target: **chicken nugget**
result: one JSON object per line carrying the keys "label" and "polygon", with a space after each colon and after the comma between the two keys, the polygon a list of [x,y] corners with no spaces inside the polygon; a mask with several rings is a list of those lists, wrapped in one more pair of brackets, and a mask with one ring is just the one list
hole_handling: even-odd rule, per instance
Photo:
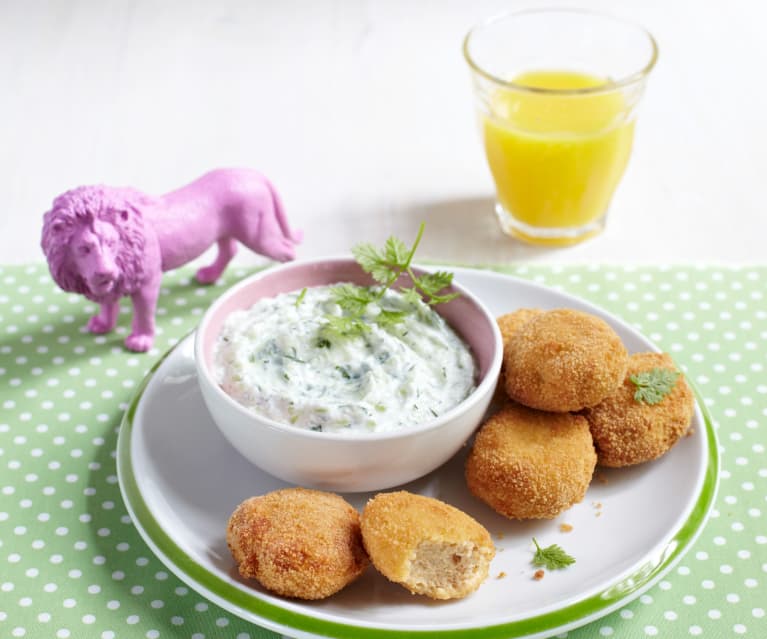
{"label": "chicken nugget", "polygon": [[491,538],[487,530],[470,516],[456,508],[436,499],[403,491],[378,494],[368,502],[362,513],[361,526],[364,545],[374,566],[390,580],[403,586],[412,593],[425,595],[434,599],[451,599],[464,597],[477,589],[487,577],[490,563],[495,553]]}
{"label": "chicken nugget", "polygon": [[597,459],[587,421],[583,416],[567,413],[548,413],[531,409],[511,402],[484,424],[478,432],[466,463],[465,472],[467,484],[472,493],[502,515],[512,519],[552,519],[583,499],[592,477]]}
{"label": "chicken nugget", "polygon": [[325,598],[335,593],[357,578],[369,563],[362,543],[359,513],[339,495],[301,488],[287,488],[247,499],[236,508],[228,522],[227,543],[243,577],[255,579],[266,588],[282,596],[311,600]]}
{"label": "chicken nugget", "polygon": [[584,312],[568,309],[558,309],[542,313],[525,323],[507,342],[504,355],[505,387],[510,398],[526,406],[546,411],[559,412],[577,411],[597,404],[615,390],[624,378],[627,364],[627,351],[615,331],[602,319]]}
{"label": "chicken nugget", "polygon": [[[535,317],[543,312],[541,309],[533,308],[520,308],[515,311],[498,316],[496,320],[501,334],[504,347],[504,356],[506,349],[506,344],[513,334],[517,332],[522,326]],[[493,400],[496,404],[502,402],[508,398],[505,388],[505,365],[502,365],[496,389]]]}
{"label": "chicken nugget", "polygon": [[645,403],[634,398],[639,386],[630,380],[631,376],[656,369],[677,371],[676,365],[667,353],[639,353],[630,356],[626,375],[623,384],[612,394],[596,406],[583,412],[589,423],[597,452],[599,465],[611,467],[619,467],[637,464],[656,459],[668,451],[688,429],[694,412],[694,395],[681,373],[676,380],[671,391],[655,404]]}
{"label": "chicken nugget", "polygon": [[504,344],[523,326],[530,320],[544,312],[540,309],[534,308],[520,308],[515,311],[498,316],[496,320],[500,330]]}

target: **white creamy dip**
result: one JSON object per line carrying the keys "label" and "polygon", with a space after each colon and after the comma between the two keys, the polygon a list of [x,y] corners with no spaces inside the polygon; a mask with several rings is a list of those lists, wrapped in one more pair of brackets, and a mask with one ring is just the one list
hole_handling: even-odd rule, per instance
{"label": "white creamy dip", "polygon": [[398,292],[387,290],[380,304],[387,309],[408,311],[402,321],[385,329],[373,322],[378,305],[370,305],[365,319],[370,329],[362,335],[327,340],[318,337],[328,315],[342,315],[342,310],[332,299],[331,287],[323,286],[284,294],[260,300],[248,310],[237,311],[228,316],[217,339],[214,375],[223,390],[244,406],[256,413],[299,428],[328,432],[368,433],[390,431],[414,426],[428,421],[452,408],[465,399],[474,388],[476,365],[469,349],[441,317],[426,304],[409,302]]}

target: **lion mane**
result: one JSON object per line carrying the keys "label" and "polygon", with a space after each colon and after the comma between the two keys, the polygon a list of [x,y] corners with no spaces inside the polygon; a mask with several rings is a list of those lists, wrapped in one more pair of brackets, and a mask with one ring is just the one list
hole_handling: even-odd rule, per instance
{"label": "lion mane", "polygon": [[52,277],[61,289],[66,291],[81,294],[94,301],[101,302],[103,298],[93,294],[71,258],[70,245],[74,232],[85,225],[93,227],[94,222],[98,220],[110,223],[118,231],[119,243],[115,260],[119,273],[115,287],[107,296],[111,298],[129,294],[138,289],[144,277],[144,255],[146,240],[146,230],[141,209],[148,201],[147,196],[133,189],[98,186],[81,186],[63,193],[54,200],[52,207],[44,216],[41,246],[47,259]]}

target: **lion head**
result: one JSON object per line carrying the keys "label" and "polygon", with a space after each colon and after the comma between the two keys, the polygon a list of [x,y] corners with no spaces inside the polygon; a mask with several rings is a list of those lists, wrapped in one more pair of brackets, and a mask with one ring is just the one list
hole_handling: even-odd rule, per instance
{"label": "lion head", "polygon": [[140,207],[144,196],[138,192],[128,189],[99,186],[82,186],[66,192],[55,199],[51,209],[44,216],[41,246],[46,256],[53,279],[65,291],[78,293],[98,302],[110,298],[115,299],[137,289],[144,276],[145,229]]}

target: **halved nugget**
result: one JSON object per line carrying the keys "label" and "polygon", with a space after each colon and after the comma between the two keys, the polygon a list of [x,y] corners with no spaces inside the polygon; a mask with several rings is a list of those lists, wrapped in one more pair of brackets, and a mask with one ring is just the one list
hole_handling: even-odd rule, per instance
{"label": "halved nugget", "polygon": [[599,465],[611,467],[619,467],[637,464],[656,459],[668,451],[688,429],[694,412],[694,395],[681,373],[670,392],[657,403],[651,404],[638,401],[634,396],[638,388],[631,380],[631,376],[656,369],[671,371],[677,371],[676,365],[667,353],[639,353],[629,356],[628,368],[623,384],[612,394],[595,407],[585,410],[584,414],[589,423],[597,452]]}
{"label": "halved nugget", "polygon": [[590,483],[596,463],[596,456],[587,421],[583,416],[567,413],[548,413],[510,403],[500,411],[488,419],[478,432],[466,463],[465,474],[470,491],[499,513],[511,519],[550,519],[582,500]]}
{"label": "halved nugget", "polygon": [[458,509],[436,499],[403,491],[379,494],[369,501],[362,513],[361,524],[363,542],[373,564],[383,575],[414,593],[437,599],[461,598],[476,590],[487,577],[490,563],[495,553],[491,538],[487,530],[470,516]]}
{"label": "halved nugget", "polygon": [[359,513],[342,498],[335,494],[301,488],[287,488],[245,500],[235,510],[230,518],[227,529],[227,543],[243,577],[256,579],[266,588],[280,595],[310,600],[325,598],[340,590],[358,577],[369,563],[362,543]]}
{"label": "halved nugget", "polygon": [[615,390],[624,379],[627,363],[627,352],[619,337],[607,323],[594,315],[570,309],[558,309],[542,313],[527,322],[507,341],[504,355],[505,387],[510,398],[526,406],[546,411],[559,412],[577,411],[597,404]]}

